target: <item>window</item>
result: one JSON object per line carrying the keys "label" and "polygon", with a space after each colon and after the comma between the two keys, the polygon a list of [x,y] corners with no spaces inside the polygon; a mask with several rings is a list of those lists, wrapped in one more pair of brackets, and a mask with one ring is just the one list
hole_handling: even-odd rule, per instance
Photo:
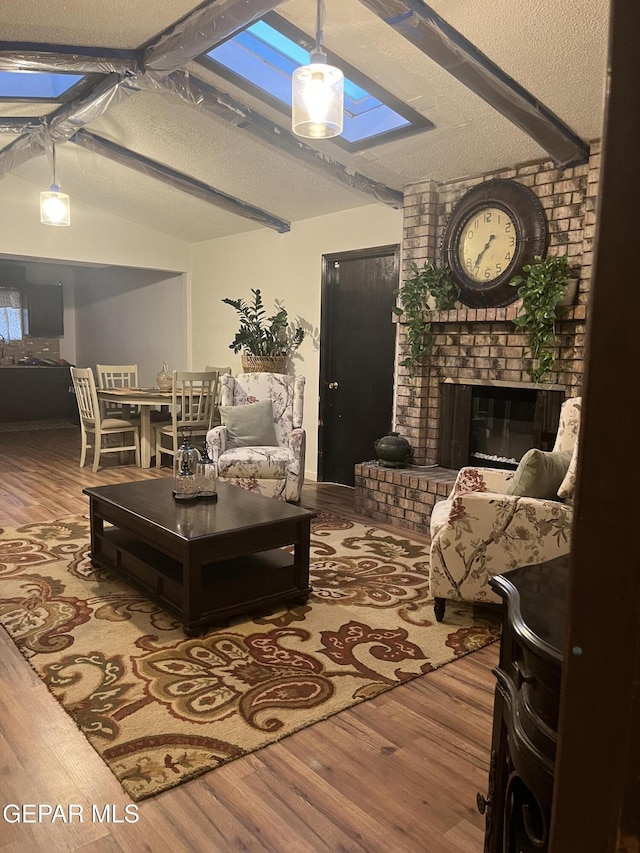
{"label": "window", "polygon": [[75,85],[84,79],[84,76],[65,73],[38,73],[22,71],[0,72],[0,98],[50,100],[58,100]]}
{"label": "window", "polygon": [[19,290],[4,288],[0,288],[0,334],[6,342],[22,340],[23,336],[21,295]]}
{"label": "window", "polygon": [[[266,96],[270,103],[283,111],[289,111],[291,107],[291,75],[296,68],[309,63],[309,37],[272,12],[218,45],[201,58],[205,65],[215,66],[215,71],[255,95]],[[333,140],[349,150],[359,150],[419,129],[431,129],[434,125],[421,115],[397,99],[339,58],[328,52],[328,61],[344,71],[344,127],[342,136]]]}

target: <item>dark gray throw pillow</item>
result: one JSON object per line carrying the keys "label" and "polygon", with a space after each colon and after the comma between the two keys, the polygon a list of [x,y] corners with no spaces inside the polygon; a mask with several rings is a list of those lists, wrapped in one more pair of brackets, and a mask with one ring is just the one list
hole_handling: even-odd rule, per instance
{"label": "dark gray throw pillow", "polygon": [[507,490],[507,494],[511,495],[545,499],[558,500],[557,492],[567,472],[572,454],[572,450],[552,452],[547,452],[537,449],[531,449],[524,454]]}
{"label": "dark gray throw pillow", "polygon": [[238,406],[220,406],[221,423],[228,429],[227,447],[231,448],[247,446],[278,446],[273,417],[273,403],[267,400]]}

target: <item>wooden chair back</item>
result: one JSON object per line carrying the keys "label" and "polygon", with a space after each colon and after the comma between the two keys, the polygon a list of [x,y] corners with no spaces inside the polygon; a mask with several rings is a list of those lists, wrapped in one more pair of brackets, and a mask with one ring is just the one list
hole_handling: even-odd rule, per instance
{"label": "wooden chair back", "polygon": [[212,420],[212,425],[217,425],[221,423],[219,408],[221,402],[222,384],[222,375],[231,375],[231,367],[217,367],[208,365],[204,367],[206,372],[218,372],[218,379],[216,391],[216,396]]}
{"label": "wooden chair back", "polygon": [[94,376],[91,368],[85,368],[71,367],[70,370],[72,380],[74,387],[79,413],[82,423],[93,427],[100,424],[100,412]]}
{"label": "wooden chair back", "polygon": [[135,388],[139,387],[138,373],[138,364],[126,365],[118,364],[114,365],[110,364],[97,364],[96,366],[98,381],[98,387],[102,390],[113,388]]}
{"label": "wooden chair back", "polygon": [[[113,388],[139,388],[138,369],[138,364],[126,365],[122,364],[96,364],[96,370],[99,390],[107,390]],[[125,411],[122,406],[116,402],[110,401],[100,401],[102,418],[115,417],[128,417],[137,413],[138,407],[128,406]]]}
{"label": "wooden chair back", "polygon": [[[156,467],[161,467],[161,454],[176,455],[180,442],[182,428],[190,430],[192,443],[196,445],[204,438],[211,427],[218,383],[218,375],[217,371],[201,372],[173,371],[173,382],[170,423],[156,428]],[[171,437],[171,446],[167,447],[162,440],[162,435]]]}

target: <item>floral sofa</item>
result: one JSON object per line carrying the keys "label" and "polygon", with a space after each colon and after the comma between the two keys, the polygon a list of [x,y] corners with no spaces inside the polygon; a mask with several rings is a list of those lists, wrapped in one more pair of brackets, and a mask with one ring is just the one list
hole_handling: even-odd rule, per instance
{"label": "floral sofa", "polygon": [[507,494],[516,472],[485,468],[465,467],[460,470],[448,499],[435,504],[431,518],[430,591],[433,598],[436,620],[443,621],[446,598],[479,602],[497,602],[501,600],[489,587],[488,582],[493,575],[556,558],[569,552],[573,512],[572,499],[575,483],[581,398],[565,399],[561,411],[559,427],[553,451],[558,452],[571,450],[568,470],[554,500]]}
{"label": "floral sofa", "polygon": [[228,428],[224,425],[216,426],[207,433],[207,441],[212,452],[217,455],[220,480],[263,495],[291,502],[299,502],[304,476],[305,454],[305,432],[302,428],[305,377],[263,372],[221,376],[221,413],[225,406],[243,406],[262,401],[271,401],[275,443],[237,446],[230,447]]}

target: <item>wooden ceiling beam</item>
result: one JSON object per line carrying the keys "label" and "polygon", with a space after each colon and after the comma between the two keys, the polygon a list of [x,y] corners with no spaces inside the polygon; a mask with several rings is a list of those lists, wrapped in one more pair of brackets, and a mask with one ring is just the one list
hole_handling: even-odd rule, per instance
{"label": "wooden ceiling beam", "polygon": [[172,73],[202,54],[238,30],[255,21],[282,4],[286,0],[209,0],[182,19],[174,23],[145,48],[143,62],[143,69],[165,73]]}
{"label": "wooden ceiling beam", "polygon": [[[144,49],[142,71],[110,72],[90,90],[42,119],[0,152],[0,178],[30,159],[47,153],[53,142],[64,142],[88,123],[101,115],[129,94],[156,85],[157,78],[167,74],[209,49],[232,33],[279,5],[284,0],[211,0],[168,28]],[[45,50],[51,46],[41,45]]]}
{"label": "wooden ceiling beam", "polygon": [[421,0],[359,0],[362,4],[429,57],[523,131],[544,149],[560,168],[564,168],[588,161],[589,147],[564,122],[485,55],[458,31]]}
{"label": "wooden ceiling beam", "polygon": [[326,154],[308,145],[292,133],[213,86],[185,72],[178,72],[162,82],[168,89],[179,95],[193,107],[202,109],[230,123],[302,162],[307,166],[322,173],[326,177],[331,177],[359,192],[372,196],[375,200],[399,209],[403,208],[404,198],[403,192],[389,187],[350,168]]}
{"label": "wooden ceiling beam", "polygon": [[148,177],[157,179],[170,186],[224,210],[273,229],[280,233],[289,232],[291,227],[288,221],[230,195],[208,184],[114,143],[102,137],[84,130],[79,130],[70,140],[81,147],[141,173]]}

